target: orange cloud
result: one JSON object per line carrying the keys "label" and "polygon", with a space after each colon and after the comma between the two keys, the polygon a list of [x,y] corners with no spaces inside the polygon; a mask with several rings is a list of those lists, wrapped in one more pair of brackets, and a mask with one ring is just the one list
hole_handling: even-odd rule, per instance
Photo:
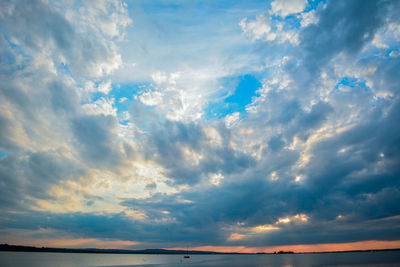
{"label": "orange cloud", "polygon": [[279,230],[280,228],[276,226],[270,225],[261,225],[257,226],[251,229],[254,231],[257,232],[264,232],[274,230]]}
{"label": "orange cloud", "polygon": [[236,233],[232,233],[229,238],[229,240],[239,240],[247,237],[250,235]]}
{"label": "orange cloud", "polygon": [[297,214],[297,215],[290,217],[283,218],[279,218],[276,224],[282,224],[282,223],[286,224],[290,222],[307,222],[308,220],[308,216],[305,214]]}

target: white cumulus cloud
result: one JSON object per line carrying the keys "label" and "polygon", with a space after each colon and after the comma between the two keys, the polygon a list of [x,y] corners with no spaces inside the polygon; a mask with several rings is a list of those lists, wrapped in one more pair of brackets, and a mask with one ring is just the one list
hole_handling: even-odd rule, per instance
{"label": "white cumulus cloud", "polygon": [[284,18],[290,15],[302,12],[305,8],[307,4],[307,0],[276,0],[271,3],[271,14],[272,14],[283,17]]}

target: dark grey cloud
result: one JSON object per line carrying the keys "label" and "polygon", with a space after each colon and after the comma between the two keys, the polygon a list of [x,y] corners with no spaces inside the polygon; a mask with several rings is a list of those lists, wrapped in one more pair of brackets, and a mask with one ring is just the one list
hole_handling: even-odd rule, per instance
{"label": "dark grey cloud", "polygon": [[[391,204],[397,202],[399,195],[396,189],[385,189],[372,197],[363,195],[345,197],[326,191],[325,195],[316,197],[310,190],[287,184],[274,185],[263,179],[253,179],[245,181],[235,182],[197,192],[188,191],[175,195],[154,194],[150,199],[136,199],[126,200],[123,204],[136,210],[145,211],[148,217],[145,221],[133,219],[122,214],[104,215],[86,213],[54,214],[32,214],[29,224],[19,215],[15,217],[15,221],[2,222],[2,227],[9,227],[12,223],[15,228],[27,229],[50,228],[68,232],[80,237],[111,238],[140,241],[144,242],[150,246],[178,246],[183,244],[200,245],[243,245],[254,246],[294,244],[309,244],[331,242],[346,242],[375,239],[388,240],[396,240],[400,234],[398,224],[398,208]],[[245,241],[227,241],[230,232],[223,229],[242,221],[249,227],[264,224],[274,224],[277,219],[306,211],[310,218],[309,224],[282,226],[281,230],[263,235],[256,235]],[[343,219],[325,218],[320,214],[327,212],[331,214],[335,211],[344,215]],[[370,212],[370,208],[388,210],[378,218]],[[309,201],[309,208],[303,201]],[[161,211],[171,212],[166,215]],[[162,220],[173,217],[173,220]],[[369,229],[367,234],[363,229]]]}
{"label": "dark grey cloud", "polygon": [[14,123],[4,116],[0,115],[0,129],[1,127],[0,134],[0,149],[4,151],[8,151],[15,148],[15,143],[14,145],[10,137],[12,132],[12,124]]}
{"label": "dark grey cloud", "polygon": [[348,2],[344,1],[339,2],[335,1],[327,1],[326,7],[321,6],[317,12],[319,19],[318,24],[311,24],[302,31],[300,37],[300,48],[306,53],[302,67],[306,67],[313,75],[318,70],[328,64],[331,58],[343,51],[350,56],[355,56],[362,49],[365,44],[373,39],[375,33],[385,22],[385,18],[389,8],[396,4],[385,1],[368,0],[368,1],[357,0]]}
{"label": "dark grey cloud", "polygon": [[[243,173],[224,173],[227,177],[219,187],[209,187],[203,190],[185,191],[175,195],[155,195],[148,199],[125,200],[124,205],[147,212],[149,218],[158,219],[162,217],[161,211],[166,210],[175,218],[174,222],[168,225],[169,233],[167,243],[186,242],[185,236],[180,235],[183,228],[194,244],[201,245],[204,240],[213,245],[245,245],[252,246],[341,242],[348,242],[377,239],[382,240],[398,240],[400,232],[398,225],[399,208],[393,204],[399,202],[400,176],[398,142],[400,135],[398,127],[392,123],[399,119],[399,102],[397,98],[381,102],[367,112],[360,114],[359,122],[348,130],[331,137],[322,139],[311,146],[312,160],[298,171],[306,177],[302,183],[294,183],[296,172],[292,170],[299,158],[298,152],[286,149],[280,135],[271,138],[262,160]],[[290,227],[281,226],[281,230],[252,236],[244,240],[227,241],[230,233],[226,229],[240,222],[249,227],[267,224],[274,224],[278,219],[297,214],[307,214],[309,221],[305,224],[291,224]],[[320,126],[330,116],[335,116],[342,113],[326,103],[320,102],[313,106],[310,111],[300,113],[294,124],[298,126],[296,134],[300,133],[305,129],[312,129]],[[354,94],[362,95],[358,90],[366,91],[365,101],[370,106],[370,91],[354,86]],[[269,174],[275,169],[279,177],[278,181],[271,181]],[[162,238],[157,242],[163,242]]]}
{"label": "dark grey cloud", "polygon": [[37,50],[42,49],[43,42],[50,42],[54,41],[56,45],[64,50],[70,48],[74,32],[74,30],[65,18],[53,10],[42,1],[4,1],[3,3],[4,21],[8,23],[3,26],[14,36],[18,36],[20,40],[24,42],[25,46]]}
{"label": "dark grey cloud", "polygon": [[[29,202],[31,198],[49,199],[48,190],[64,180],[75,180],[84,175],[87,168],[86,162],[95,167],[101,167],[117,164],[121,158],[115,132],[116,118],[100,115],[85,115],[80,103],[86,94],[69,74],[67,70],[59,70],[60,57],[65,57],[84,69],[86,64],[91,64],[107,55],[106,51],[86,51],[90,46],[80,51],[80,45],[85,42],[84,37],[76,33],[74,28],[61,13],[43,1],[3,1],[0,19],[2,21],[0,57],[3,59],[0,64],[0,99],[1,109],[0,122],[1,184],[2,199],[0,205],[5,209],[28,209],[37,204]],[[77,58],[73,53],[79,53],[82,58]],[[106,45],[99,42],[98,47]],[[80,68],[71,71],[81,71]],[[79,73],[84,76],[88,73]]]}
{"label": "dark grey cloud", "polygon": [[268,143],[268,147],[273,151],[281,150],[283,147],[285,143],[282,139],[282,136],[280,135],[276,135],[278,136],[274,136],[271,138],[270,139]]}
{"label": "dark grey cloud", "polygon": [[51,55],[56,64],[65,64],[74,75],[94,77],[101,76],[103,72],[107,73],[109,70],[104,69],[104,63],[107,64],[114,60],[117,55],[112,46],[108,43],[96,31],[85,32],[84,25],[79,29],[62,13],[63,9],[59,9],[55,6],[40,0],[28,1],[2,1],[2,15],[0,19],[2,23],[2,30],[8,41],[19,48],[25,56],[36,56],[35,54],[42,53],[44,48],[47,53]]}
{"label": "dark grey cloud", "polygon": [[114,117],[110,115],[82,115],[72,119],[71,124],[72,131],[77,141],[75,144],[80,152],[83,159],[87,162],[93,164],[93,166],[101,167],[114,166],[120,161],[120,155],[116,141],[117,137],[113,130],[116,126],[116,121]]}
{"label": "dark grey cloud", "polygon": [[49,86],[49,97],[50,105],[55,112],[59,113],[71,114],[73,115],[78,109],[79,105],[78,100],[79,98],[76,91],[72,86],[68,86],[58,81],[53,81]]}
{"label": "dark grey cloud", "polygon": [[[186,242],[185,236],[177,235],[183,228],[191,238],[191,242],[197,245],[201,245],[205,232],[208,244],[219,245],[225,245],[229,244],[257,246],[268,245],[284,245],[288,243],[295,244],[308,244],[334,242],[348,242],[373,239],[396,240],[400,231],[395,218],[390,223],[382,225],[381,221],[390,220],[385,218],[396,217],[400,210],[394,205],[399,197],[399,190],[392,187],[367,193],[345,194],[336,188],[329,189],[325,187],[309,188],[287,183],[273,183],[261,178],[249,177],[244,181],[225,184],[221,187],[209,188],[205,191],[197,192],[185,192],[175,196],[158,195],[146,200],[126,200],[124,204],[134,208],[145,211],[152,219],[161,217],[160,211],[167,210],[177,220],[169,226],[171,239],[166,240],[167,243]],[[244,241],[227,242],[230,232],[221,230],[235,225],[239,222],[244,223],[248,227],[267,224],[274,224],[278,218],[306,213],[310,219],[308,223],[289,227],[282,226],[281,230],[263,235],[257,235]],[[368,224],[372,232],[362,234]],[[342,220],[337,219],[338,214],[344,216]],[[191,201],[187,203],[182,202],[180,198]]]}
{"label": "dark grey cloud", "polygon": [[302,110],[298,110],[295,120],[287,126],[285,137],[290,141],[295,135],[305,141],[307,140],[309,136],[312,131],[318,129],[326,121],[329,114],[332,113],[333,109],[329,103],[323,102],[321,101],[312,106],[310,111]]}
{"label": "dark grey cloud", "polygon": [[[172,183],[181,184],[195,184],[208,177],[209,174],[218,172],[227,173],[241,172],[250,166],[254,165],[255,160],[251,157],[242,152],[236,151],[231,147],[229,130],[221,123],[216,129],[222,137],[222,142],[221,146],[210,145],[207,140],[203,126],[199,124],[168,121],[160,124],[153,124],[148,140],[148,144],[145,148],[145,153],[151,157],[156,154],[155,160],[167,169],[166,175],[172,179]],[[191,161],[190,155],[185,155],[184,149],[189,149],[201,155],[200,161],[195,164]]]}
{"label": "dark grey cloud", "polygon": [[377,92],[389,92],[398,98],[398,92],[400,86],[398,80],[398,70],[400,67],[400,62],[399,57],[388,61],[381,60],[383,59],[374,58],[361,63],[363,63],[367,65],[371,64],[378,65],[377,72],[370,76],[371,80],[376,84]]}
{"label": "dark grey cloud", "polygon": [[[328,177],[333,177],[334,182],[344,178],[352,172],[364,170],[374,171],[368,167],[372,164],[376,164],[381,161],[389,163],[388,165],[382,163],[382,167],[378,169],[381,172],[389,171],[394,173],[397,169],[390,163],[399,160],[398,152],[398,138],[400,134],[397,126],[393,125],[393,121],[397,120],[399,115],[399,105],[398,101],[391,102],[383,103],[369,114],[365,114],[366,121],[347,131],[334,137],[316,144],[313,148],[313,153],[315,157],[310,166],[310,173],[317,174],[321,172],[327,175],[318,175],[322,178],[320,185],[318,181],[313,181],[313,185],[317,187],[323,184],[329,186],[330,180]],[[335,172],[330,173],[330,169],[335,169]],[[329,168],[329,166],[338,164],[333,168]],[[342,148],[346,150],[341,152]],[[390,166],[391,168],[385,169]]]}
{"label": "dark grey cloud", "polygon": [[50,187],[60,181],[70,179],[77,179],[84,174],[84,169],[74,162],[60,155],[55,151],[49,151],[47,152],[36,152],[14,153],[0,159],[0,175],[1,179],[0,188],[0,204],[3,210],[26,209],[34,204],[30,198],[43,199],[51,199],[48,191]]}

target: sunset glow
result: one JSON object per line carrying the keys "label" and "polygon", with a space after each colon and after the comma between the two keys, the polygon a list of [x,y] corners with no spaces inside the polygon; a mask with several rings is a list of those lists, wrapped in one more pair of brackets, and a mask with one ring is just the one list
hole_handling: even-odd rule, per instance
{"label": "sunset glow", "polygon": [[[297,253],[312,252],[321,252],[344,251],[361,250],[384,249],[394,249],[400,247],[400,240],[392,241],[376,241],[372,240],[370,241],[365,241],[345,243],[318,244],[306,245],[275,246],[257,247],[233,246],[208,246],[190,247],[190,250],[207,251],[226,252],[249,253],[257,253],[261,252],[266,253],[271,253],[281,251],[292,251]],[[167,248],[173,250],[185,250],[185,248]]]}
{"label": "sunset glow", "polygon": [[279,230],[280,228],[276,226],[268,225],[259,225],[261,226],[257,226],[253,229],[255,230],[253,231],[260,232],[275,230]]}

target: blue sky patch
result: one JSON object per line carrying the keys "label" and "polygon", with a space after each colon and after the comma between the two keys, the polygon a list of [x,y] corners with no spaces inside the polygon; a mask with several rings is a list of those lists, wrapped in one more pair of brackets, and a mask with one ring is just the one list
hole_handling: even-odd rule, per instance
{"label": "blue sky patch", "polygon": [[232,105],[236,104],[238,109],[234,111],[244,111],[246,105],[250,103],[251,103],[253,95],[254,96],[255,96],[255,92],[263,85],[252,75],[248,74],[239,78],[239,83],[235,90],[234,94],[226,98],[225,102],[227,103],[231,103]]}
{"label": "blue sky patch", "polygon": [[337,90],[342,85],[347,86],[351,88],[353,88],[357,87],[357,86],[362,88],[366,91],[370,90],[369,89],[365,82],[353,77],[343,77],[337,84],[335,88]]}
{"label": "blue sky patch", "polygon": [[225,83],[227,87],[236,85],[235,89],[230,96],[229,96],[221,103],[212,103],[207,109],[207,114],[209,118],[215,117],[220,118],[232,113],[237,112],[244,113],[246,106],[252,102],[252,98],[256,95],[257,90],[262,87],[261,83],[255,76],[250,74],[247,74],[242,76],[231,78],[233,77],[228,78]]}

